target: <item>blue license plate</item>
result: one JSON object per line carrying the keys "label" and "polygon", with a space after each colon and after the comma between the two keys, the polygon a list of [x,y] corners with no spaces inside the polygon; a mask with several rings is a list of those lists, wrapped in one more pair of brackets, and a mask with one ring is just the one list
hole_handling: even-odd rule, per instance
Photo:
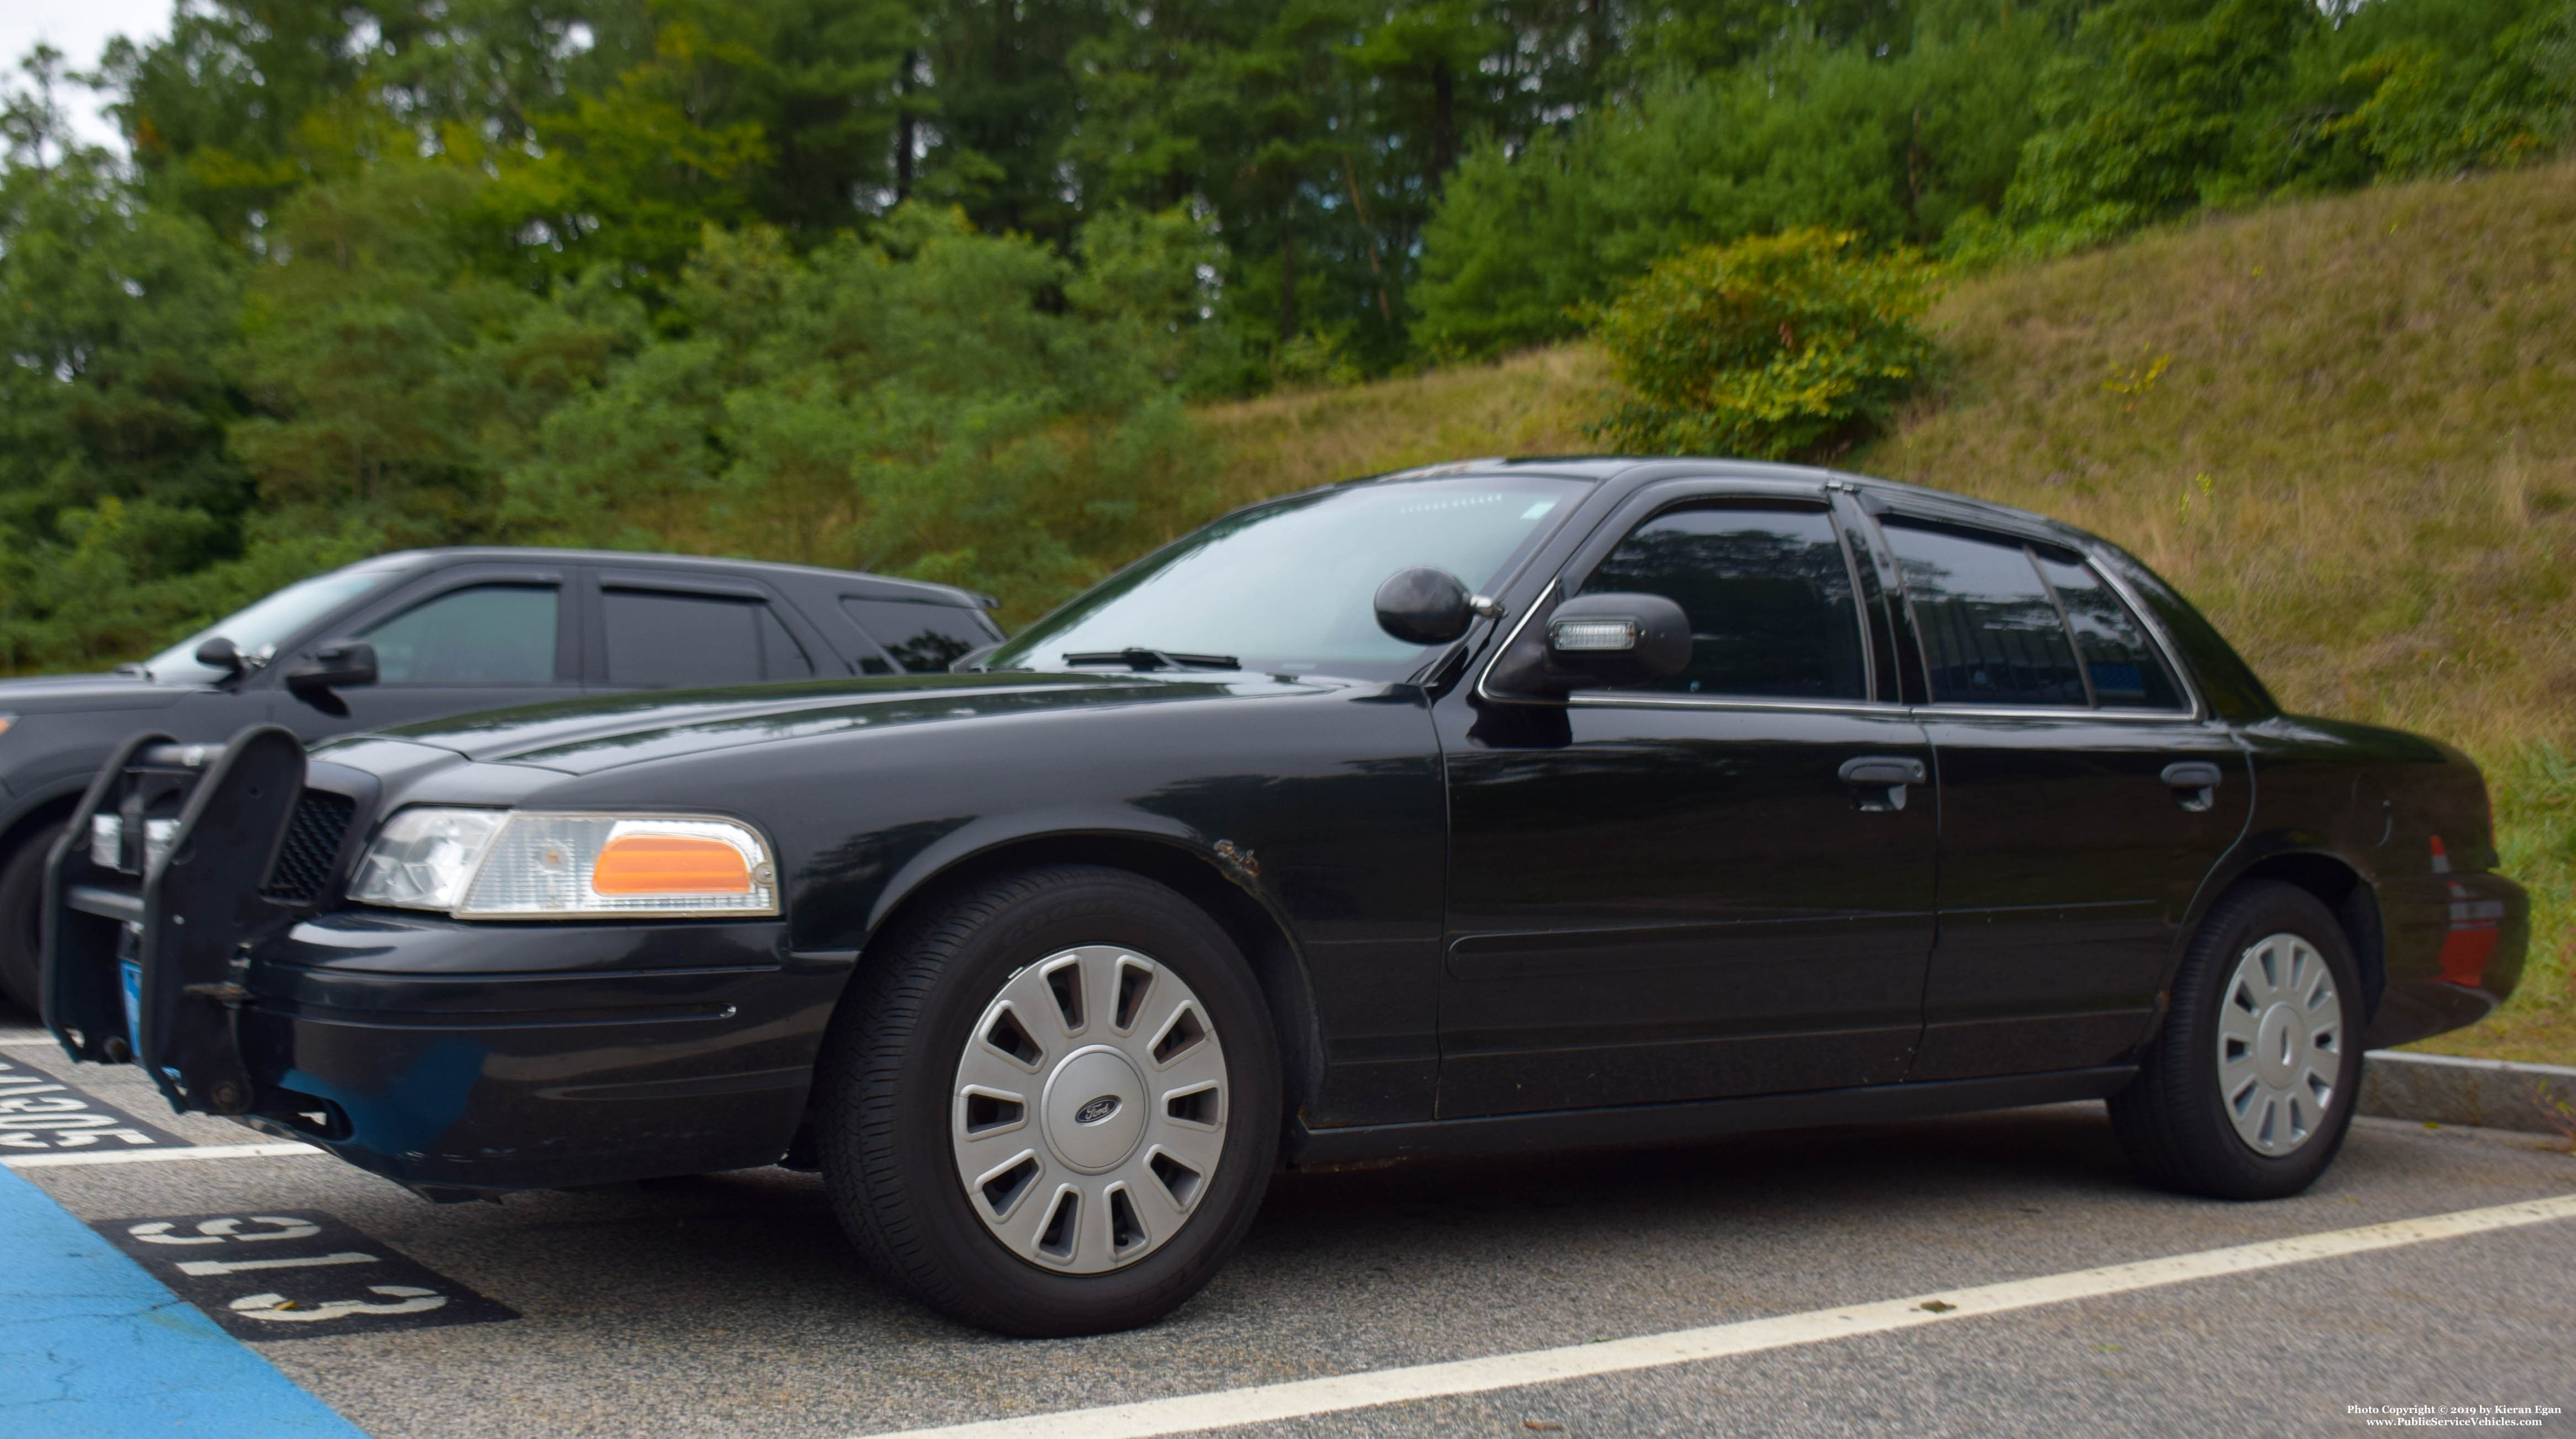
{"label": "blue license plate", "polygon": [[139,962],[125,961],[120,964],[123,1007],[130,1049],[136,1063],[141,1063],[140,1021],[141,1001],[141,979]]}

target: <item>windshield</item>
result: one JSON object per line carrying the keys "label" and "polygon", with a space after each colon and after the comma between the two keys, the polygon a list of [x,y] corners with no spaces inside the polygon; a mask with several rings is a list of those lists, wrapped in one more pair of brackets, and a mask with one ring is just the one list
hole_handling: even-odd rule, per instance
{"label": "windshield", "polygon": [[192,654],[204,641],[219,636],[230,639],[241,652],[264,664],[279,646],[331,612],[404,572],[408,565],[377,565],[336,571],[288,585],[143,662],[148,676],[161,682],[208,683],[221,678],[228,672],[196,661]]}
{"label": "windshield", "polygon": [[1425,650],[1388,636],[1376,623],[1372,599],[1388,576],[1412,566],[1438,566],[1479,592],[1492,588],[1584,488],[1584,482],[1544,476],[1507,475],[1363,484],[1303,496],[1226,517],[1131,566],[1046,618],[982,662],[985,668],[1064,668],[1066,654],[1102,655],[1139,647],[1186,658],[1230,657],[1249,670],[1278,673],[1318,672],[1368,679],[1400,679],[1420,665]]}

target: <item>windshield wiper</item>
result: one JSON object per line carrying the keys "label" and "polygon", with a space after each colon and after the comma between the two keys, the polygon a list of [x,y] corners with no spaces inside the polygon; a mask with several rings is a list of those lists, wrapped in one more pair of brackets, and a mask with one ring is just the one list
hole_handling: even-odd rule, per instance
{"label": "windshield wiper", "polygon": [[1123,664],[1136,671],[1189,668],[1223,670],[1241,669],[1240,660],[1235,656],[1171,652],[1149,648],[1132,647],[1114,651],[1068,652],[1060,657],[1067,665]]}

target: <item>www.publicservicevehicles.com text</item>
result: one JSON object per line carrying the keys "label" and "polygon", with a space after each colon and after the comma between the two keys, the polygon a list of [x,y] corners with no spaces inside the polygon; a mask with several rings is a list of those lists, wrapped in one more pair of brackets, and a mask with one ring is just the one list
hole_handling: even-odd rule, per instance
{"label": "www.publicservicevehicles.com text", "polygon": [[2346,1412],[2371,1427],[2474,1427],[2479,1428],[2542,1427],[2548,1418],[2563,1412],[2555,1405],[2347,1405]]}

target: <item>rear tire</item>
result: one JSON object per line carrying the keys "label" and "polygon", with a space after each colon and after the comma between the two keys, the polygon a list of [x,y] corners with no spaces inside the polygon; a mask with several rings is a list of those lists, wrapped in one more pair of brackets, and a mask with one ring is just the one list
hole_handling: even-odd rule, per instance
{"label": "rear tire", "polygon": [[942,901],[871,946],[836,1015],[818,1073],[814,1108],[818,1161],[841,1226],[871,1266],[913,1297],[961,1321],[1013,1335],[1056,1338],[1136,1327],[1164,1316],[1208,1284],[1249,1228],[1276,1162],[1281,1105],[1276,1036],[1258,983],[1224,929],[1176,892],[1124,870],[1056,865],[1006,876]]}
{"label": "rear tire", "polygon": [[49,853],[65,829],[61,822],[40,825],[0,861],[0,997],[36,1016],[41,1006],[40,924],[43,881]]}
{"label": "rear tire", "polygon": [[2220,1199],[2279,1199],[2304,1191],[2338,1152],[2353,1115],[2362,1067],[2360,988],[2349,941],[2330,910],[2311,893],[2284,883],[2261,880],[2223,896],[2203,922],[2177,975],[2167,1018],[2130,1085],[2108,1102],[2115,1133],[2143,1179],[2162,1187]]}

